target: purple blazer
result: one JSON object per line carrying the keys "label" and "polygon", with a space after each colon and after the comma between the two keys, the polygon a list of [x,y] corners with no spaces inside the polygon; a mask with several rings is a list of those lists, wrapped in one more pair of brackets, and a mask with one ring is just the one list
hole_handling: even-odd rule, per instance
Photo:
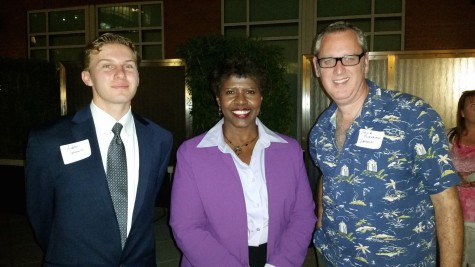
{"label": "purple blazer", "polygon": [[[239,176],[231,155],[223,153],[216,146],[197,148],[204,134],[183,142],[177,153],[177,161],[172,190],[170,222],[177,245],[183,253],[181,266],[210,267],[248,267],[248,236],[245,200]],[[288,143],[272,143],[265,151],[265,171],[268,195],[269,221],[267,251],[267,262],[277,267],[294,267],[301,266],[305,258],[315,225],[314,203],[300,145],[294,139],[282,136]]]}

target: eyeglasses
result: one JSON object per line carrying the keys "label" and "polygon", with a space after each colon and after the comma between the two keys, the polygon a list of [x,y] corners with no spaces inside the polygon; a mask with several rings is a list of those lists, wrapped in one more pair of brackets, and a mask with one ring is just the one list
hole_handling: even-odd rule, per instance
{"label": "eyeglasses", "polygon": [[365,54],[365,52],[360,53],[362,54],[356,55],[348,55],[341,57],[316,58],[318,63],[321,68],[334,68],[339,60],[344,66],[353,66],[359,64],[359,63],[361,59]]}

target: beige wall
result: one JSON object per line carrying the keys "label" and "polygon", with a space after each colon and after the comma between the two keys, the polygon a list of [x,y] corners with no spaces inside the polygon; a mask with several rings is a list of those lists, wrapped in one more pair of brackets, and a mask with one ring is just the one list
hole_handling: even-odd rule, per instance
{"label": "beige wall", "polygon": [[[430,51],[390,52],[370,52],[370,68],[367,78],[375,82],[383,88],[393,89],[409,93],[420,97],[430,104],[441,116],[446,128],[453,128],[456,124],[455,117],[458,99],[464,90],[475,90],[475,50],[434,50]],[[301,82],[304,86],[303,90],[308,92],[309,99],[303,99],[304,103],[308,101],[310,105],[308,117],[310,121],[302,123],[304,127],[311,127],[317,117],[330,102],[322,90],[318,80],[311,72],[310,62],[311,54],[303,63],[303,69],[310,73],[303,75],[305,80]],[[304,128],[301,132],[308,132],[311,128]]]}

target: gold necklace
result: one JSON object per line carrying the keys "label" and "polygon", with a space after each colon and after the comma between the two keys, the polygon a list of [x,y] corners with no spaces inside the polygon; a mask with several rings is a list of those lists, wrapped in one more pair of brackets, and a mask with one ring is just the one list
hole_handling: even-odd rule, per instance
{"label": "gold necklace", "polygon": [[234,145],[223,133],[223,135],[225,139],[233,148],[232,148],[234,152],[238,155],[240,155],[242,151],[242,148],[247,146],[253,142],[257,139],[258,135],[257,135],[251,140],[241,145]]}

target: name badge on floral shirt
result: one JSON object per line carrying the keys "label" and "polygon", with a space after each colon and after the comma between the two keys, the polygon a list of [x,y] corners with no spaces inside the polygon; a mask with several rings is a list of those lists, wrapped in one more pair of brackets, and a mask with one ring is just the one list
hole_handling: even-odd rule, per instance
{"label": "name badge on floral shirt", "polygon": [[384,139],[384,132],[382,131],[376,131],[369,129],[360,129],[358,139],[356,145],[357,146],[370,149],[378,149],[381,147],[383,139]]}

